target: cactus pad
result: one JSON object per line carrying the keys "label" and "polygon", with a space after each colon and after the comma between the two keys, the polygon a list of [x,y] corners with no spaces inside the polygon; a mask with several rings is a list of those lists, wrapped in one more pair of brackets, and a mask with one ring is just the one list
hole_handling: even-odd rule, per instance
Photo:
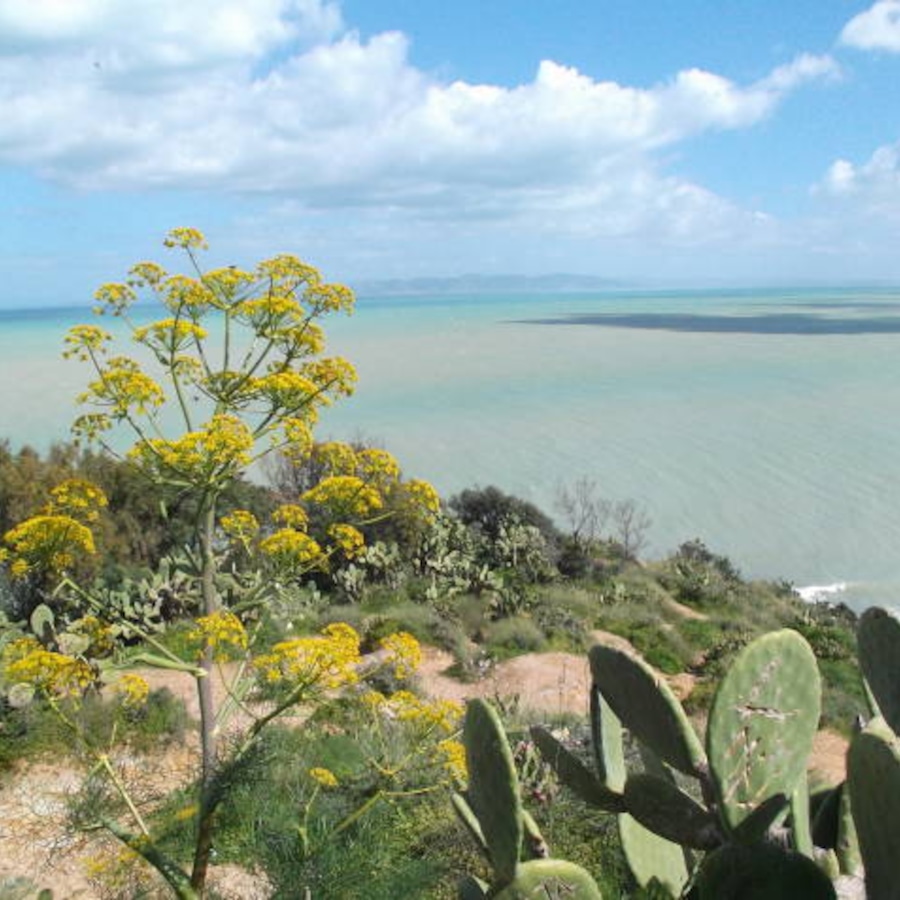
{"label": "cactus pad", "polygon": [[628,779],[625,790],[625,804],[631,816],[644,826],[663,838],[694,849],[709,850],[718,846],[722,841],[722,836],[714,816],[702,807],[670,781],[648,774],[635,774]]}
{"label": "cactus pad", "polygon": [[624,757],[622,727],[620,721],[603,697],[596,684],[592,684],[590,691],[590,707],[592,740],[596,769],[599,780],[608,789],[619,794],[623,791],[627,775]]}
{"label": "cactus pad", "polygon": [[624,652],[604,645],[596,645],[588,652],[593,678],[602,695],[621,722],[641,741],[646,744],[663,760],[682,772],[696,775],[705,770],[705,758],[702,747],[682,707],[661,676],[643,661]]}
{"label": "cactus pad", "polygon": [[533,726],[530,733],[545,761],[553,768],[560,782],[577,794],[582,800],[590,805],[612,812],[623,812],[624,808],[621,794],[615,793],[604,786],[584,764],[570,751],[558,741],[543,727]]}
{"label": "cactus pad", "polygon": [[860,664],[870,689],[886,722],[896,733],[900,733],[900,620],[882,608],[873,607],[866,610],[859,621],[857,637]]}
{"label": "cactus pad", "polygon": [[584,869],[570,862],[549,859],[545,860],[534,860],[520,865],[517,870],[514,881],[496,895],[496,900],[602,900],[601,892],[593,879]]}
{"label": "cactus pad", "polygon": [[707,751],[724,821],[731,829],[735,828],[767,799],[779,794],[790,797],[804,772],[820,716],[820,679],[814,655],[807,642],[795,631],[784,630],[763,635],[742,650],[721,682],[714,698],[707,727]]}
{"label": "cactus pad", "polygon": [[770,844],[757,843],[750,845],[729,844],[718,849],[705,859],[697,881],[697,893],[699,900],[801,900],[836,900],[836,894],[831,882],[813,861],[803,855],[782,850]]}
{"label": "cactus pad", "polygon": [[898,862],[900,858],[900,740],[882,719],[876,719],[862,732],[854,736],[848,755],[848,780],[850,799],[865,870],[866,887],[870,900],[883,900],[900,897],[900,881],[898,877]]}
{"label": "cactus pad", "polygon": [[641,887],[646,887],[655,880],[669,891],[675,897],[680,896],[689,878],[685,854],[681,846],[662,837],[649,830],[628,814],[618,815],[618,825],[621,842],[630,870]]}
{"label": "cactus pad", "polygon": [[512,882],[518,862],[523,835],[522,812],[518,780],[508,742],[496,712],[484,700],[474,699],[467,704],[463,733],[469,778],[466,798],[481,827],[495,873],[498,885]]}

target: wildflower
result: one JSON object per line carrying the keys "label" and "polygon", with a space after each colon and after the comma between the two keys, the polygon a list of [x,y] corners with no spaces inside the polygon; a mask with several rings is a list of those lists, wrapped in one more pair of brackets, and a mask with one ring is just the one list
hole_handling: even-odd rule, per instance
{"label": "wildflower", "polygon": [[355,475],[358,463],[356,453],[350,445],[340,442],[330,441],[319,443],[315,446],[313,453],[316,462],[320,463],[330,475]]}
{"label": "wildflower", "polygon": [[259,549],[272,563],[277,569],[288,570],[307,569],[322,564],[325,558],[321,547],[314,539],[303,533],[292,528],[282,528],[260,541]]}
{"label": "wildflower", "polygon": [[233,540],[246,545],[254,539],[260,530],[260,524],[252,512],[241,509],[236,509],[220,519],[220,524],[224,532]]}
{"label": "wildflower", "polygon": [[292,529],[303,532],[307,530],[309,519],[305,510],[297,504],[284,504],[276,508],[272,515],[272,520],[277,523]]}
{"label": "wildflower", "polygon": [[270,652],[255,658],[254,665],[261,683],[271,685],[284,684],[290,687],[304,685],[310,688],[336,689],[357,683],[358,679],[357,667],[361,661],[359,649],[359,635],[352,627],[344,623],[335,623],[325,628],[320,635],[303,637],[277,643]]}
{"label": "wildflower", "polygon": [[202,340],[207,336],[207,332],[197,324],[183,319],[167,318],[136,329],[133,335],[135,341],[143,343],[152,348],[172,354],[192,341]]}
{"label": "wildflower", "polygon": [[65,480],[52,489],[50,493],[50,500],[45,509],[46,514],[64,514],[88,522],[96,521],[99,516],[99,510],[106,507],[108,503],[107,497],[101,488],[84,479],[73,478]]}
{"label": "wildflower", "polygon": [[369,448],[358,452],[357,457],[360,476],[367,481],[375,483],[381,487],[393,482],[396,482],[400,475],[400,468],[395,458],[385,450],[376,448]]}
{"label": "wildflower", "polygon": [[415,673],[421,662],[421,649],[418,641],[411,634],[404,632],[399,632],[386,636],[381,642],[381,647],[388,652],[387,664],[393,667],[395,676],[399,679],[406,679]]}
{"label": "wildflower", "polygon": [[329,527],[327,531],[329,536],[347,559],[353,559],[360,555],[365,549],[365,540],[363,534],[356,528],[347,524],[336,524]]}
{"label": "wildflower", "polygon": [[301,498],[304,502],[324,506],[338,519],[359,519],[379,510],[383,504],[382,498],[376,489],[366,484],[357,476],[332,476],[322,480],[318,485],[303,494]]}
{"label": "wildflower", "polygon": [[216,307],[218,303],[216,295],[204,284],[199,280],[178,274],[168,277],[160,286],[162,293],[162,300],[167,308],[178,315],[185,313],[195,320],[199,319],[210,307]]}
{"label": "wildflower", "polygon": [[116,283],[108,283],[100,286],[95,292],[94,297],[101,305],[94,308],[94,312],[101,315],[110,310],[114,316],[119,316],[138,298],[131,285]]}
{"label": "wildflower", "polygon": [[88,663],[80,659],[44,649],[35,641],[33,646],[28,647],[16,646],[21,645],[22,641],[15,641],[11,654],[6,647],[3,660],[3,674],[5,679],[12,684],[27,684],[49,695],[64,697],[79,697],[96,681],[96,674]]}
{"label": "wildflower", "polygon": [[438,493],[431,484],[422,480],[415,479],[411,479],[405,483],[406,490],[412,501],[415,504],[429,514],[436,514],[440,509],[440,499]]}
{"label": "wildflower", "polygon": [[166,274],[165,270],[155,262],[146,261],[135,264],[129,271],[130,278],[128,284],[134,287],[140,287],[149,286],[155,288],[160,284]]}
{"label": "wildflower", "polygon": [[212,649],[215,660],[228,659],[235,651],[242,652],[246,650],[248,645],[248,637],[244,626],[234,613],[224,610],[219,610],[209,615],[198,618],[194,629],[188,633],[188,639],[199,646],[200,651],[207,648]]}
{"label": "wildflower", "polygon": [[463,711],[461,705],[453,701],[445,700],[428,701],[418,697],[409,691],[404,690],[393,693],[384,706],[385,714],[400,721],[411,723],[427,731],[438,729],[448,734],[456,730]]}
{"label": "wildflower", "polygon": [[438,761],[448,773],[457,785],[462,785],[466,782],[468,773],[465,747],[460,741],[448,738],[441,741],[436,746]]}
{"label": "wildflower", "polygon": [[204,236],[199,230],[187,227],[178,227],[169,231],[163,242],[164,246],[170,248],[180,247],[184,249],[208,249],[208,245]]}
{"label": "wildflower", "polygon": [[157,382],[141,370],[137,362],[127,357],[122,356],[109,359],[107,366],[100,370],[100,379],[89,383],[87,391],[78,398],[80,402],[108,407],[115,418],[125,418],[133,407],[141,414],[145,414],[148,407],[155,408],[161,407],[165,401],[165,394]]}
{"label": "wildflower", "polygon": [[149,684],[143,677],[130,673],[125,673],[114,686],[122,699],[122,704],[125,708],[134,709],[143,706],[149,695]]}
{"label": "wildflower", "polygon": [[24,575],[30,568],[41,568],[54,572],[61,572],[71,567],[79,555],[93,555],[96,551],[93,535],[89,528],[67,515],[49,515],[43,514],[31,517],[6,533],[3,539],[17,559],[13,564],[13,574]]}
{"label": "wildflower", "polygon": [[103,353],[105,349],[104,345],[113,338],[110,334],[97,326],[91,325],[78,325],[72,327],[64,338],[64,342],[67,348],[63,353],[64,358],[74,357],[81,361],[88,361],[93,355]]}
{"label": "wildflower", "polygon": [[339,782],[333,772],[326,768],[320,767],[313,767],[308,771],[309,776],[321,786],[327,788],[334,788],[338,786]]}

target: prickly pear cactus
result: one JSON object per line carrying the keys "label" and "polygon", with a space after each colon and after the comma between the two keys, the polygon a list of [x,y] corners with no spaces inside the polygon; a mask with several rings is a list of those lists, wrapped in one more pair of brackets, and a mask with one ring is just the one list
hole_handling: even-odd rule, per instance
{"label": "prickly pear cactus", "polygon": [[617,717],[639,740],[646,744],[665,762],[684,773],[698,775],[706,770],[706,761],[702,746],[680,704],[663,679],[643,661],[624,652],[608,646],[596,645],[588,652],[594,682]]}
{"label": "prickly pear cactus", "polygon": [[793,630],[783,630],[763,635],[742,650],[721,682],[714,697],[707,728],[707,753],[720,804],[720,813],[728,828],[735,829],[764,802],[778,795],[790,798],[805,771],[820,716],[820,679],[814,655],[807,642]]}
{"label": "prickly pear cactus", "polygon": [[610,790],[570,751],[564,746],[546,729],[540,726],[535,726],[530,729],[531,736],[545,761],[551,765],[560,781],[588,804],[612,812],[624,812],[622,795]]}
{"label": "prickly pear cactus", "polygon": [[596,684],[592,684],[590,694],[591,736],[597,774],[600,781],[609,790],[619,794],[623,791],[627,775],[624,756],[622,727],[620,721],[604,698]]}
{"label": "prickly pear cactus", "polygon": [[884,609],[873,607],[865,611],[859,621],[857,635],[859,661],[867,682],[882,715],[887,723],[896,733],[900,734],[900,620]]}
{"label": "prickly pear cactus", "polygon": [[469,782],[466,797],[479,823],[498,882],[505,884],[513,880],[518,862],[523,835],[522,811],[519,786],[512,755],[498,716],[491,706],[482,700],[476,699],[468,702],[464,723],[463,740],[466,750]]}
{"label": "prickly pear cactus", "polygon": [[897,900],[900,896],[900,878],[898,874],[900,862],[900,739],[882,718],[871,721],[864,731],[854,737],[848,753],[848,781],[850,800],[864,866],[868,900]]}
{"label": "prickly pear cactus", "polygon": [[601,892],[591,876],[580,867],[567,861],[547,859],[527,862],[520,865],[513,881],[496,896],[496,900],[602,900]]}
{"label": "prickly pear cactus", "polygon": [[698,900],[802,900],[836,900],[836,893],[830,880],[811,859],[800,854],[786,851],[769,844],[758,843],[749,845],[728,844],[715,851],[705,859],[696,883]]}
{"label": "prickly pear cactus", "polygon": [[630,869],[639,885],[646,887],[655,882],[664,887],[674,897],[680,896],[689,879],[689,873],[685,853],[680,845],[666,839],[646,828],[629,814],[620,814],[618,818],[618,827],[623,850]]}
{"label": "prickly pear cactus", "polygon": [[639,773],[628,778],[624,798],[628,813],[645,827],[658,835],[682,846],[702,850],[710,850],[722,843],[722,836],[715,816],[700,805],[671,782],[646,773]]}

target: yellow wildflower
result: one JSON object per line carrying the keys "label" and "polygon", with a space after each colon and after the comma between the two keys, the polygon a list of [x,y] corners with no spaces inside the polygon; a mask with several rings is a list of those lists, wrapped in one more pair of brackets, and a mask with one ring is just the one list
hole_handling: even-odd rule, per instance
{"label": "yellow wildflower", "polygon": [[344,623],[336,623],[325,628],[320,635],[303,637],[277,643],[268,654],[261,655],[253,661],[261,683],[270,685],[283,684],[293,687],[301,684],[311,688],[335,689],[356,683],[359,679],[357,668],[361,660],[359,649],[359,636],[352,627]]}
{"label": "yellow wildflower", "polygon": [[413,502],[429,514],[436,514],[440,509],[440,499],[438,494],[432,485],[425,481],[415,479],[411,479],[405,483],[406,490]]}
{"label": "yellow wildflower", "polygon": [[453,739],[444,739],[437,744],[437,760],[446,770],[457,785],[465,785],[468,773],[465,747],[460,741]]}
{"label": "yellow wildflower", "polygon": [[129,271],[130,278],[129,284],[135,287],[140,287],[149,286],[154,288],[158,286],[166,275],[165,270],[157,263],[150,261],[145,261],[135,264]]}
{"label": "yellow wildflower", "polygon": [[316,444],[313,451],[314,460],[323,466],[329,475],[355,475],[357,470],[358,462],[356,453],[350,445],[340,442],[330,441]]}
{"label": "yellow wildflower", "polygon": [[47,650],[38,645],[23,655],[16,651],[11,657],[12,661],[7,661],[8,657],[4,652],[4,678],[12,684],[27,684],[48,694],[69,697],[81,696],[96,680],[95,672],[89,664],[83,660]]}
{"label": "yellow wildflower", "polygon": [[[6,533],[3,539],[17,559],[24,561],[28,568],[44,568],[52,572],[60,572],[71,567],[79,555],[93,555],[96,551],[92,531],[68,515],[37,515],[26,520]],[[13,572],[23,574],[28,570],[13,562]]]}
{"label": "yellow wildflower", "polygon": [[382,498],[376,489],[355,476],[331,476],[320,481],[318,485],[303,494],[301,498],[305,503],[320,505],[327,508],[336,519],[359,519],[379,510],[383,504]]}
{"label": "yellow wildflower", "polygon": [[156,381],[141,370],[137,362],[127,357],[121,356],[110,359],[105,367],[100,370],[100,377],[95,381],[89,383],[87,391],[78,398],[80,402],[110,407],[112,415],[121,418],[128,414],[133,407],[141,414],[145,414],[148,407],[159,408],[165,401],[165,394]]}
{"label": "yellow wildflower", "polygon": [[110,334],[97,326],[91,325],[79,325],[71,327],[64,339],[66,348],[63,353],[64,358],[74,357],[81,361],[88,361],[92,355],[103,353],[105,349],[104,345],[113,338]]}
{"label": "yellow wildflower", "polygon": [[114,686],[122,699],[122,706],[132,709],[143,706],[149,695],[149,684],[143,677],[130,673],[125,673]]}
{"label": "yellow wildflower", "polygon": [[260,529],[260,525],[253,513],[247,510],[235,509],[220,519],[220,524],[224,532],[231,538],[246,545],[255,538]]}
{"label": "yellow wildflower", "polygon": [[384,706],[384,710],[387,715],[400,721],[411,723],[427,731],[438,729],[448,734],[456,730],[463,711],[461,705],[453,701],[445,700],[427,701],[408,691],[397,691],[389,698]]}
{"label": "yellow wildflower", "polygon": [[106,507],[108,503],[107,497],[101,488],[84,479],[73,478],[65,480],[52,489],[50,493],[50,500],[45,509],[46,514],[60,514],[69,515],[87,522],[96,521],[99,516],[99,510]]}
{"label": "yellow wildflower", "polygon": [[283,528],[266,537],[260,542],[259,549],[279,569],[290,571],[309,568],[322,564],[325,558],[321,547],[314,539],[303,533],[292,528]]}
{"label": "yellow wildflower", "polygon": [[135,341],[166,352],[171,355],[193,341],[205,339],[207,332],[197,324],[183,319],[167,318],[136,329],[133,334]]}
{"label": "yellow wildflower", "polygon": [[329,527],[327,531],[329,536],[347,559],[353,559],[361,554],[365,548],[365,540],[363,534],[356,528],[347,524],[336,524]]}
{"label": "yellow wildflower", "polygon": [[208,648],[212,649],[214,658],[218,660],[230,658],[236,652],[246,651],[248,644],[248,637],[244,626],[235,614],[226,610],[220,610],[206,616],[200,617],[196,620],[196,628],[188,633],[188,639],[198,645],[198,651]]}
{"label": "yellow wildflower", "polygon": [[187,227],[178,227],[169,231],[163,242],[164,246],[171,248],[180,247],[186,249],[207,249],[208,247],[205,237],[199,230]]}
{"label": "yellow wildflower", "polygon": [[407,679],[416,672],[421,662],[421,648],[419,643],[413,636],[406,632],[399,632],[389,635],[380,641],[381,647],[388,651],[387,664],[393,667],[395,675],[399,680]]}
{"label": "yellow wildflower", "polygon": [[308,528],[309,520],[308,515],[304,509],[298,505],[294,504],[283,504],[275,509],[272,515],[272,520],[286,527],[299,531],[305,532]]}
{"label": "yellow wildflower", "polygon": [[321,786],[327,788],[334,788],[338,786],[339,782],[335,775],[329,769],[321,767],[313,767],[308,771],[309,776]]}
{"label": "yellow wildflower", "polygon": [[101,305],[94,308],[94,312],[103,315],[108,309],[115,316],[119,316],[138,298],[132,287],[126,284],[114,283],[108,283],[100,286],[95,292],[94,297]]}

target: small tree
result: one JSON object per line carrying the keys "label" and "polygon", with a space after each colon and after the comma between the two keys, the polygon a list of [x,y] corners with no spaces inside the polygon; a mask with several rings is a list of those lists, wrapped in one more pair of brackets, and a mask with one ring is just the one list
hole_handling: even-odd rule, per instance
{"label": "small tree", "polygon": [[[245,653],[249,641],[242,619],[226,608],[218,586],[225,538],[242,547],[265,577],[256,577],[236,611],[245,614],[279,583],[328,566],[334,556],[354,557],[365,544],[361,529],[391,509],[428,517],[438,510],[438,497],[427,482],[402,480],[397,462],[386,452],[333,442],[316,447],[317,477],[298,498],[275,509],[271,524],[260,523],[248,510],[223,509],[222,499],[250,468],[274,452],[302,464],[313,453],[313,428],[322,409],[353,391],[356,378],[352,365],[341,357],[324,356],[323,316],[352,310],[354,298],[348,287],[325,283],[316,269],[289,255],[275,256],[248,270],[232,267],[203,270],[198,260],[207,243],[197,230],[180,227],[169,234],[164,244],[186,254],[189,272],[171,274],[152,261],[135,264],[125,282],[105,284],[96,292],[98,315],[112,315],[124,321],[141,357],[109,352],[114,335],[96,325],[77,325],[67,334],[65,355],[90,363],[95,376],[79,399],[88,409],[75,420],[77,438],[96,442],[113,455],[107,436],[114,427],[125,427],[134,440],[124,457],[153,484],[190,501],[193,567],[202,613],[193,632],[198,648],[197,665],[187,664],[145,635],[158,649],[143,659],[193,674],[200,706],[201,770],[197,835],[190,876],[160,854],[137,816],[144,834],[133,838],[114,822],[106,825],[157,867],[180,897],[201,896],[206,882],[216,810],[223,797],[218,737],[220,724],[210,676],[216,657]],[[6,564],[14,577],[53,576],[90,606],[100,605],[70,577],[77,557],[95,551],[90,525],[106,498],[83,482],[54,496],[47,507],[6,534]],[[317,689],[342,687],[355,679],[359,647],[347,625],[318,639],[287,643],[254,669],[258,677],[280,687],[271,711],[256,719],[234,753],[248,753],[264,726]],[[62,686],[67,694],[91,681],[93,670],[85,661],[47,652],[27,642],[14,645],[5,658],[7,678],[30,680],[51,695]],[[142,325],[135,320],[135,302],[145,296],[164,307],[164,318]],[[402,640],[389,644],[395,657],[409,648]],[[233,685],[228,704],[240,703],[240,694]]]}

